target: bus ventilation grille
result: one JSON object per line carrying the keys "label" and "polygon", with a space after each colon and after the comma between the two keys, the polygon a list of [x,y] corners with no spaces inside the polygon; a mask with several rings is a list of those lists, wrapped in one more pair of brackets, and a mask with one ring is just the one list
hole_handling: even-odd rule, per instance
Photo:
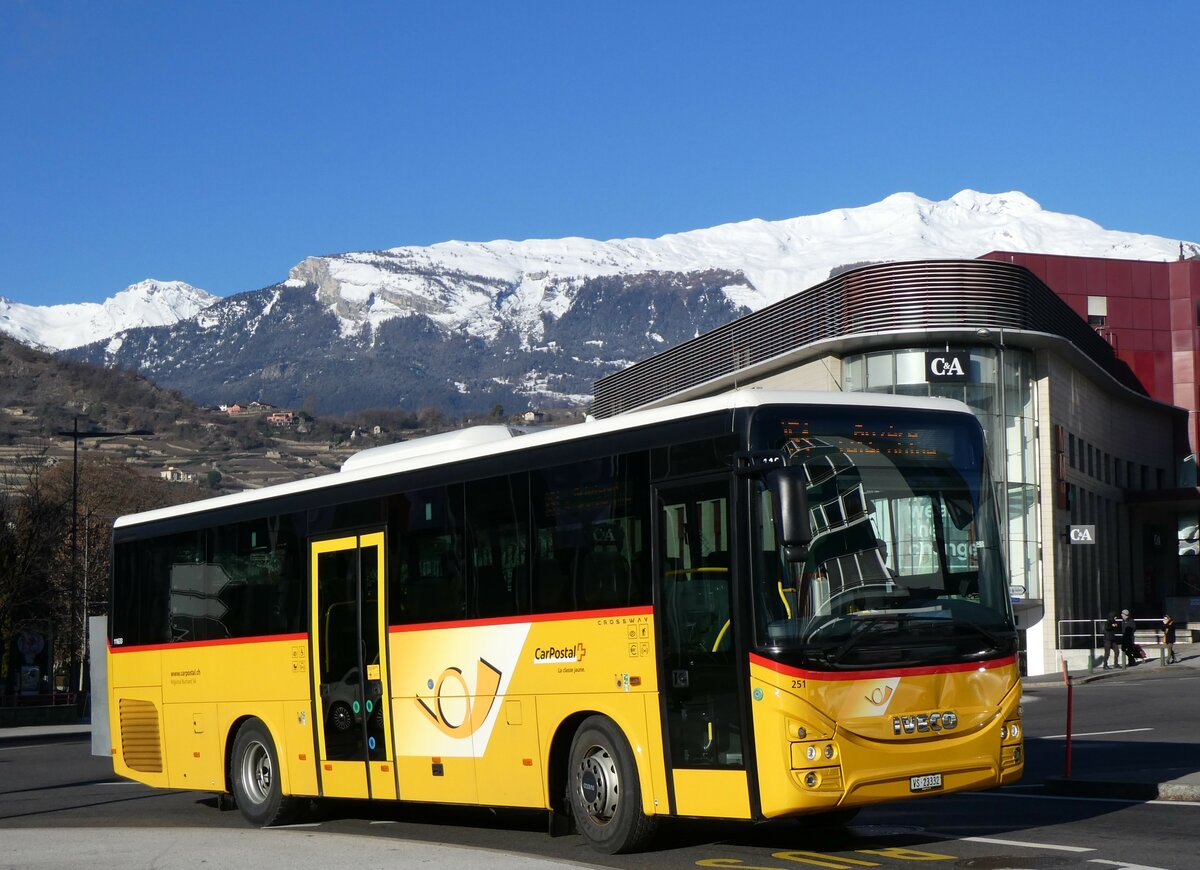
{"label": "bus ventilation grille", "polygon": [[162,773],[162,759],[157,710],[154,704],[148,701],[122,698],[119,703],[121,743],[123,761],[130,769],[143,772]]}

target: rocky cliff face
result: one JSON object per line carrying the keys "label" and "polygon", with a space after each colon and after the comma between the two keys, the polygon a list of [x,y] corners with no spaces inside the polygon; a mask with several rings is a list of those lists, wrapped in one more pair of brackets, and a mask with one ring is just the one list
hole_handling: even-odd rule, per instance
{"label": "rocky cliff face", "polygon": [[162,327],[136,329],[67,353],[100,365],[132,368],[205,404],[257,400],[284,407],[308,406],[322,413],[341,413],[369,407],[440,407],[458,414],[483,413],[499,405],[510,413],[532,408],[587,405],[595,378],[734,319],[748,310],[732,304],[721,290],[739,277],[718,271],[693,274],[657,273],[584,279],[571,286],[572,304],[560,317],[546,312],[536,319],[508,317],[502,301],[475,315],[466,328],[449,327],[455,301],[478,294],[495,280],[479,276],[457,276],[459,287],[412,295],[390,290],[348,294],[318,259],[297,267],[288,282],[226,299],[203,311],[203,316]]}

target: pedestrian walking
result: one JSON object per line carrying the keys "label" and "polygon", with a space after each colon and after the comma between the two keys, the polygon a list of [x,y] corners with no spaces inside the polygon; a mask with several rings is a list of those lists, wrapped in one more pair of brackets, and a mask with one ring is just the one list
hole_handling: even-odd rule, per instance
{"label": "pedestrian walking", "polygon": [[1163,616],[1163,640],[1165,647],[1167,665],[1177,661],[1174,650],[1174,646],[1176,638],[1176,629],[1175,622],[1171,616],[1168,614]]}
{"label": "pedestrian walking", "polygon": [[1137,659],[1135,647],[1135,621],[1131,615],[1130,610],[1125,609],[1121,611],[1121,646],[1125,661],[1125,667],[1137,663]]}
{"label": "pedestrian walking", "polygon": [[1114,663],[1118,666],[1120,665],[1120,651],[1117,645],[1117,639],[1122,627],[1115,611],[1110,611],[1103,624],[1104,654],[1103,669],[1110,669],[1109,658],[1115,649]]}

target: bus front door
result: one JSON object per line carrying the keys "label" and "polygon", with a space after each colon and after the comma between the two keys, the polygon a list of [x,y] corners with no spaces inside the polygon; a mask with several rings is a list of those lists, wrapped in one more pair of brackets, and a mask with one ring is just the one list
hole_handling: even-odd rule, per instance
{"label": "bus front door", "polygon": [[682,815],[749,819],[750,809],[742,717],[737,692],[737,665],[733,641],[734,566],[730,559],[730,483],[725,478],[657,489],[657,566],[664,647],[663,699],[675,813]]}
{"label": "bus front door", "polygon": [[379,532],[311,542],[312,607],[311,622],[318,739],[318,765],[323,797],[396,798],[396,790],[388,706],[386,702],[387,664],[382,638],[386,638],[384,596],[384,533]]}

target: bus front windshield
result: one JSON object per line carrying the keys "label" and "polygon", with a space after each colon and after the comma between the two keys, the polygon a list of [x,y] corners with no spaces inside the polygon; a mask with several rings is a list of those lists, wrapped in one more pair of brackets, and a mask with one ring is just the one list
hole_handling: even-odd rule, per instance
{"label": "bus front windshield", "polygon": [[818,669],[842,670],[933,665],[986,660],[1016,653],[1016,642],[1007,578],[999,542],[993,487],[987,468],[981,427],[969,414],[913,409],[841,409],[760,409],[752,428],[752,455],[773,456],[802,470],[811,535],[804,560],[790,561],[777,533],[776,496],[762,478],[754,476],[754,586],[758,648],[786,661]]}

